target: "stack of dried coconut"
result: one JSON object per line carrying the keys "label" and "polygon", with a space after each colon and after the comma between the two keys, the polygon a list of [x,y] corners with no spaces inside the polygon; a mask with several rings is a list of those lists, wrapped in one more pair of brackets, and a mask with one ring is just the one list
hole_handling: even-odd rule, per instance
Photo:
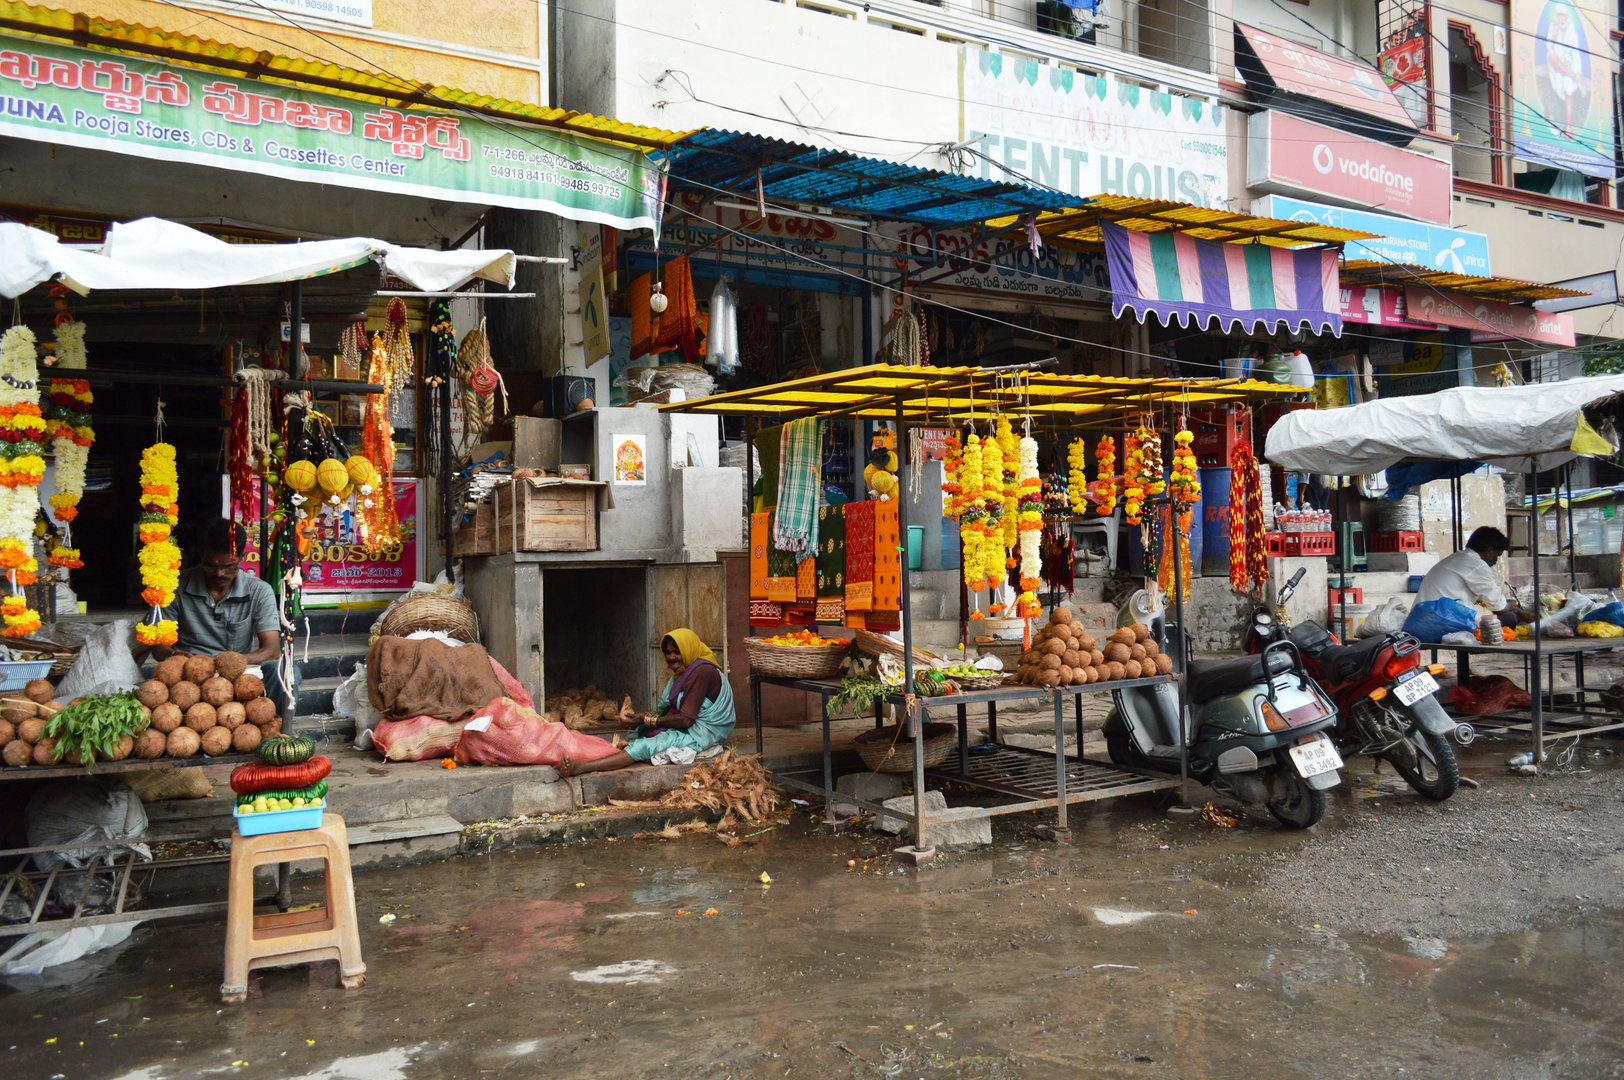
{"label": "stack of dried coconut", "polygon": [[1169,674],[1172,670],[1171,657],[1161,653],[1147,626],[1139,624],[1116,630],[1103,642],[1099,642],[1072,621],[1072,611],[1057,606],[1046,626],[1034,636],[1032,647],[1023,654],[1015,676],[1017,682],[1029,685],[1052,687],[1084,685],[1099,682]]}

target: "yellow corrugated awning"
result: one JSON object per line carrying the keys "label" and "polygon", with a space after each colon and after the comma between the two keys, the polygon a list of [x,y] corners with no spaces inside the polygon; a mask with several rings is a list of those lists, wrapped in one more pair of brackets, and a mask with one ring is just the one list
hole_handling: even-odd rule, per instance
{"label": "yellow corrugated awning", "polygon": [[902,418],[910,424],[945,424],[987,418],[994,411],[1029,413],[1047,426],[1102,425],[1141,412],[1181,406],[1205,408],[1221,404],[1280,399],[1305,393],[1307,388],[1243,380],[1140,379],[1030,372],[1014,373],[971,367],[892,366],[880,364],[833,372],[662,406],[663,411],[745,416],[758,415],[784,421],[806,417],[837,415],[875,419],[896,419],[900,403]]}
{"label": "yellow corrugated awning", "polygon": [[364,71],[308,59],[281,56],[182,33],[136,25],[79,13],[6,0],[0,0],[0,31],[52,40],[271,82],[316,89],[376,105],[405,109],[468,109],[492,118],[551,128],[649,150],[665,149],[693,132],[676,132],[445,87],[425,87],[390,75]]}
{"label": "yellow corrugated awning", "polygon": [[[1178,230],[1193,238],[1223,242],[1252,242],[1281,247],[1298,247],[1310,244],[1328,244],[1374,238],[1376,234],[1358,230],[1327,226],[1317,223],[1268,218],[1217,208],[1207,208],[1170,200],[1104,195],[1092,197],[1087,207],[1038,215],[1035,226],[1043,239],[1065,245],[1098,247],[1103,244],[1102,223],[1108,221],[1139,232],[1152,233]],[[989,232],[1010,228],[1019,223],[1015,217],[987,221]]]}
{"label": "yellow corrugated awning", "polygon": [[1480,298],[1511,302],[1524,302],[1584,295],[1579,291],[1516,279],[1467,275],[1431,269],[1425,267],[1368,260],[1354,260],[1341,263],[1340,278],[1343,286],[1419,285],[1448,290]]}

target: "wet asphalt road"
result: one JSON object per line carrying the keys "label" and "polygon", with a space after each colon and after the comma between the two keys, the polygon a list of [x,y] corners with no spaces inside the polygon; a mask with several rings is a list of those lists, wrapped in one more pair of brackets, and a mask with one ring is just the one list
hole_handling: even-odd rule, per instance
{"label": "wet asphalt road", "polygon": [[1478,744],[1467,766],[1485,785],[1441,809],[1367,776],[1339,789],[1326,822],[1308,835],[1283,833],[1265,816],[1246,816],[1235,829],[1167,822],[1150,796],[1087,811],[1069,847],[1032,841],[1032,819],[1002,819],[993,848],[906,870],[882,858],[890,839],[820,832],[805,813],[732,849],[705,835],[544,848],[358,874],[356,883],[369,984],[358,992],[336,990],[331,965],[261,972],[247,1005],[220,1005],[221,923],[147,925],[118,949],[36,977],[0,982],[0,1075],[26,1080],[178,1080],[200,1076],[375,1080],[469,1077],[826,1077],[879,1078],[1604,1077],[1624,1074],[1616,1011],[1624,980],[1614,959],[1624,941],[1624,775],[1610,754],[1580,757],[1564,775],[1534,780],[1504,776],[1505,747]]}

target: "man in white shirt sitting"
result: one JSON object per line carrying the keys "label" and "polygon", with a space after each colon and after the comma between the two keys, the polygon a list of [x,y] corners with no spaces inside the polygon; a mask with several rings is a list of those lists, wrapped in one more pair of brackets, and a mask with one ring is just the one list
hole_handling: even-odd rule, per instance
{"label": "man in white shirt sitting", "polygon": [[1491,569],[1509,546],[1508,538],[1498,529],[1485,526],[1474,530],[1467,542],[1466,549],[1444,558],[1425,575],[1417,595],[1417,604],[1448,597],[1474,607],[1480,605],[1495,613],[1505,627],[1513,628],[1523,619],[1532,619],[1534,615],[1509,602]]}

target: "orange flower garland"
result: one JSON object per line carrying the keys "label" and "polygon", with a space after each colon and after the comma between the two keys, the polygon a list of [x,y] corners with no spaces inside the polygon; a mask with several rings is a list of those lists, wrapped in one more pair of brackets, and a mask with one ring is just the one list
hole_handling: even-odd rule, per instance
{"label": "orange flower garland", "polygon": [[1097,476],[1094,499],[1099,513],[1103,516],[1109,516],[1114,512],[1117,502],[1117,486],[1115,442],[1112,437],[1106,436],[1101,439],[1096,448]]}
{"label": "orange flower garland", "polygon": [[1141,471],[1141,459],[1138,441],[1134,434],[1125,434],[1124,439],[1123,489],[1124,505],[1124,522],[1129,525],[1139,525],[1142,519],[1142,508],[1145,492],[1139,482]]}
{"label": "orange flower garland", "polygon": [[31,554],[35,522],[39,512],[37,487],[45,469],[41,443],[45,425],[38,404],[36,338],[24,324],[9,328],[0,339],[0,569],[5,569],[14,592],[0,603],[4,626],[0,633],[8,637],[24,637],[38,629],[41,617],[30,608],[20,589],[37,581],[38,562]]}

